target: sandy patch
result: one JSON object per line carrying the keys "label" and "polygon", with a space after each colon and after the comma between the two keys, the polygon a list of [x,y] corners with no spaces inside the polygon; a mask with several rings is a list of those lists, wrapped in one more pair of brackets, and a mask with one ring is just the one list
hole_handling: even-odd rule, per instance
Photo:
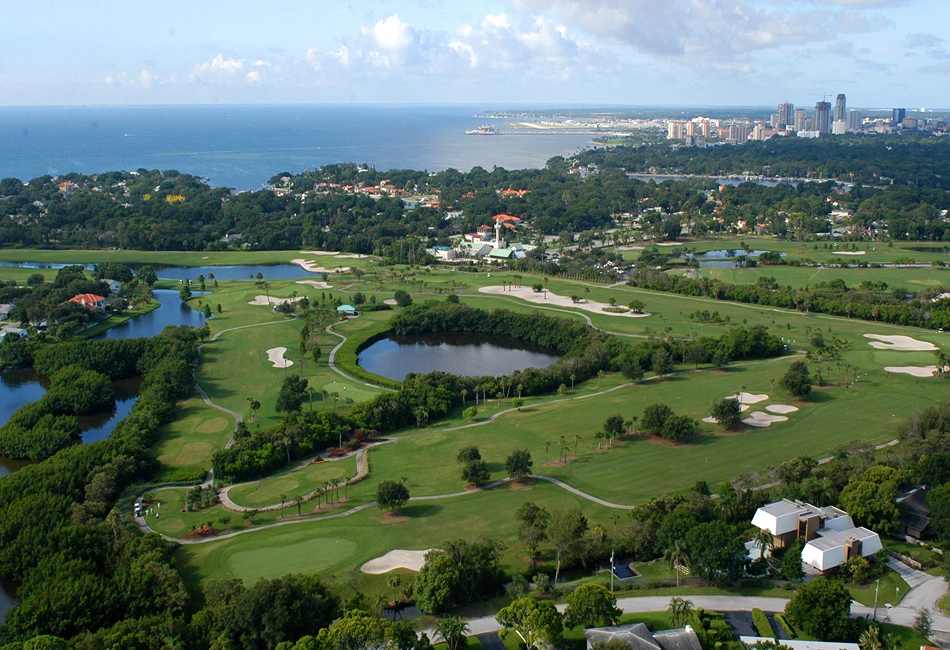
{"label": "sandy patch", "polygon": [[864,255],[867,253],[864,251],[835,251],[835,254],[842,255],[850,255],[855,256]]}
{"label": "sandy patch", "polygon": [[796,412],[799,410],[798,408],[790,405],[776,404],[765,406],[765,410],[777,414],[786,414]]}
{"label": "sandy patch", "polygon": [[308,260],[300,258],[291,259],[291,263],[292,263],[302,267],[306,271],[312,273],[326,273],[345,272],[349,270],[349,267],[338,267],[333,269],[329,269],[322,266],[317,266],[315,260]]}
{"label": "sandy patch", "polygon": [[317,289],[331,289],[332,285],[322,281],[306,280],[300,280],[295,282],[296,284],[307,285],[313,287]]}
{"label": "sandy patch", "polygon": [[768,395],[764,394],[752,394],[745,392],[743,392],[737,395],[731,395],[726,399],[738,399],[742,405],[753,405],[768,399]]}
{"label": "sandy patch", "polygon": [[285,358],[284,354],[288,349],[284,347],[278,347],[267,350],[267,354],[268,360],[272,363],[274,368],[285,368],[293,365],[293,361]]}
{"label": "sandy patch", "polygon": [[322,256],[320,255],[334,256],[339,255],[339,251],[299,251],[303,255],[311,255]]}
{"label": "sandy patch", "polygon": [[340,259],[345,259],[349,258],[356,259],[362,259],[363,256],[359,254],[336,254],[333,258]]}
{"label": "sandy patch", "polygon": [[577,303],[573,302],[570,297],[557,295],[550,291],[544,292],[535,292],[530,287],[510,288],[503,286],[487,286],[479,288],[479,292],[488,294],[515,297],[535,304],[559,307],[568,307],[580,309],[590,312],[609,316],[643,318],[651,315],[647,312],[636,314],[632,312],[618,313],[604,312],[603,308],[609,308],[610,304],[583,300]]}
{"label": "sandy patch", "polygon": [[384,299],[383,302],[384,304],[394,306],[398,304],[396,300],[393,298],[387,298],[389,299]]}
{"label": "sandy patch", "polygon": [[937,370],[935,365],[921,367],[917,366],[889,366],[884,368],[887,372],[907,374],[917,377],[932,377]]}
{"label": "sandy patch", "polygon": [[708,417],[704,418],[703,417],[702,421],[707,423],[714,424],[718,424],[718,419],[715,418],[711,416]]}
{"label": "sandy patch", "polygon": [[201,258],[201,259],[206,260],[206,259],[210,259],[210,256],[204,256],[202,257]]}
{"label": "sandy patch", "polygon": [[290,302],[295,302],[303,299],[303,296],[299,296],[295,298],[285,298],[269,297],[265,295],[258,295],[252,300],[247,303],[251,305],[262,306],[266,306],[269,304],[273,304],[278,305]]}
{"label": "sandy patch", "polygon": [[776,415],[771,415],[758,411],[751,413],[750,418],[743,419],[742,422],[750,426],[761,427],[768,427],[774,423],[788,421],[787,417]]}
{"label": "sandy patch", "polygon": [[903,351],[933,351],[938,349],[934,344],[927,342],[917,340],[907,336],[893,335],[864,334],[865,338],[875,339],[877,340],[868,344],[877,349]]}
{"label": "sandy patch", "polygon": [[364,573],[376,575],[383,574],[396,569],[403,568],[418,572],[424,564],[425,556],[432,549],[415,551],[396,549],[363,564],[359,569]]}
{"label": "sandy patch", "polygon": [[670,246],[681,246],[684,244],[680,242],[662,242],[655,245],[660,246],[666,247]]}

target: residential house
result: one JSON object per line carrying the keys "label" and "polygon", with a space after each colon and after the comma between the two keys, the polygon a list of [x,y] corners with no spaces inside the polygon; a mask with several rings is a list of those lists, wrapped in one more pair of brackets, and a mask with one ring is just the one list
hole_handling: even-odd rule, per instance
{"label": "residential house", "polygon": [[899,534],[914,540],[920,540],[930,521],[930,510],[926,503],[927,486],[916,486],[900,492],[896,500],[902,513],[899,524]]}
{"label": "residential house", "polygon": [[0,320],[4,320],[9,317],[9,316],[12,311],[13,307],[13,303],[5,303],[0,305]]}
{"label": "residential house", "polygon": [[25,339],[28,335],[28,330],[11,325],[7,325],[0,328],[0,341],[4,341],[7,336],[18,336]]}
{"label": "residential house", "polygon": [[620,641],[634,650],[701,650],[701,645],[695,631],[689,626],[682,628],[655,632],[651,632],[644,623],[638,623],[614,627],[593,628],[585,630],[586,646],[589,650],[598,642]]}
{"label": "residential house", "polygon": [[435,246],[425,251],[437,259],[448,260],[455,260],[458,256],[457,251],[447,246]]}
{"label": "residential house", "polygon": [[772,533],[776,547],[786,547],[800,539],[806,542],[802,552],[802,561],[823,573],[845,563],[853,556],[870,557],[883,548],[878,534],[863,527],[856,527],[851,517],[844,511],[835,507],[819,507],[797,501],[784,500],[765,505],[757,510],[752,521],[754,526]]}
{"label": "residential house", "polygon": [[85,293],[87,294],[78,294],[65,302],[77,304],[87,309],[94,310],[103,310],[105,307],[105,298],[96,294]]}
{"label": "residential house", "polygon": [[109,288],[111,294],[116,296],[120,294],[122,285],[122,283],[118,281],[113,279],[103,278],[101,281],[105,283]]}
{"label": "residential house", "polygon": [[[782,639],[780,642],[783,647],[787,647],[791,650],[861,650],[859,644],[855,643],[837,642],[826,642],[807,640],[794,640]],[[750,648],[757,643],[761,642],[775,643],[775,637],[740,636],[740,641]]]}

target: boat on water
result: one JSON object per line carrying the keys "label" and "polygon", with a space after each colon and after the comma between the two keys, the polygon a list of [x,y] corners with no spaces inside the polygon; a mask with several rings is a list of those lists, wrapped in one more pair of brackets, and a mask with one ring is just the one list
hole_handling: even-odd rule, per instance
{"label": "boat on water", "polygon": [[473,130],[469,130],[464,133],[467,135],[499,135],[498,131],[495,129],[494,125],[489,124],[485,124]]}

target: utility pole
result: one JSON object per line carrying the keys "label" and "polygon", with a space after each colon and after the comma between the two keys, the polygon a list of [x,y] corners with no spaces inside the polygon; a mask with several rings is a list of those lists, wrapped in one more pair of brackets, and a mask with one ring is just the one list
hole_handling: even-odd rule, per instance
{"label": "utility pole", "polygon": [[614,591],[614,560],[615,556],[614,555],[614,551],[612,550],[610,561],[611,563],[611,583],[610,590],[612,594]]}
{"label": "utility pole", "polygon": [[872,620],[876,621],[876,612],[878,604],[878,596],[880,579],[876,580],[875,592],[875,596]]}

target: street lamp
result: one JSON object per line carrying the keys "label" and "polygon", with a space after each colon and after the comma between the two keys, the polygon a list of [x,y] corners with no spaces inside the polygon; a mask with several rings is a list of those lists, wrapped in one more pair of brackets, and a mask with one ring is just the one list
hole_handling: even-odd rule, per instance
{"label": "street lamp", "polygon": [[880,580],[879,578],[876,582],[875,591],[874,609],[873,610],[872,620],[876,621],[876,613],[878,602],[878,596]]}

